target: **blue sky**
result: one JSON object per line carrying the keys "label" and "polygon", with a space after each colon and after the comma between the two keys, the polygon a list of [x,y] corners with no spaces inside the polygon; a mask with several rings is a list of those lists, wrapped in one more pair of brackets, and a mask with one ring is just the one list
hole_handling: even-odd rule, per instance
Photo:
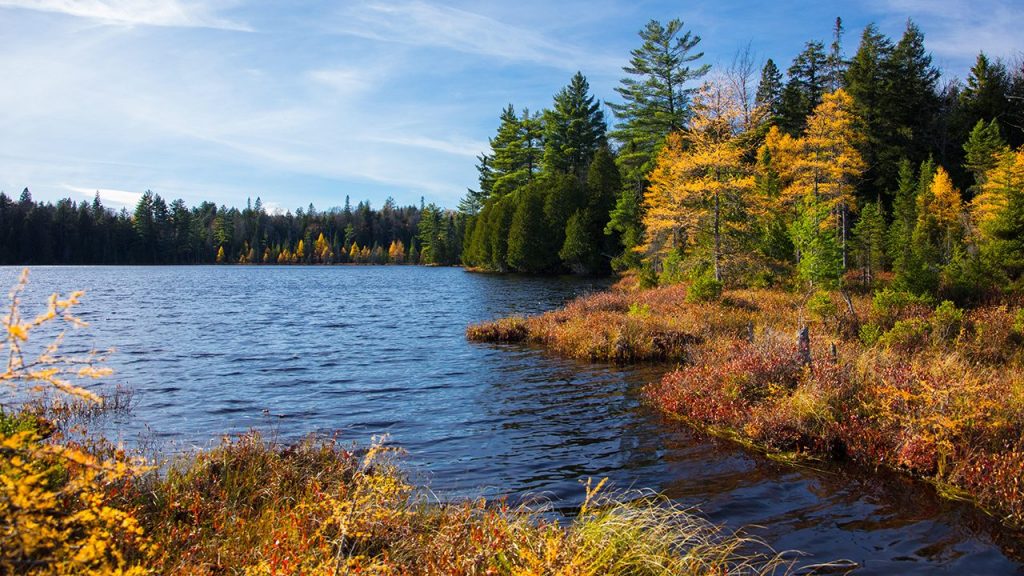
{"label": "blue sky", "polygon": [[292,209],[312,203],[320,209],[342,205],[346,195],[380,206],[389,195],[401,204],[418,203],[421,196],[450,208],[476,181],[475,156],[486,149],[503,105],[541,109],[577,69],[586,74],[598,99],[611,100],[640,28],[649,20],[679,18],[701,38],[707,63],[726,66],[739,48],[749,43],[757,59],[774,58],[783,70],[808,39],[830,40],[833,18],[842,16],[846,26],[845,53],[852,54],[864,24],[876,22],[883,32],[897,38],[909,16],[924,30],[927,48],[949,78],[965,76],[978,50],[1009,59],[1020,55],[1024,13],[1019,0],[862,0],[850,2],[650,1],[607,0],[494,2],[253,0],[0,0],[0,189],[15,197],[27,185],[36,199],[91,198],[97,189],[108,206],[132,205],[144,189],[194,204],[206,200],[239,207],[258,196],[271,208]]}

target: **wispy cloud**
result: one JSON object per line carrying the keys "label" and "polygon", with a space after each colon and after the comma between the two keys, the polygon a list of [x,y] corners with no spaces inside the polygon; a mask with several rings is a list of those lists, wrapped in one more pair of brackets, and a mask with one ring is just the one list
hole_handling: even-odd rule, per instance
{"label": "wispy cloud", "polygon": [[109,23],[128,25],[144,25],[174,27],[196,27],[243,31],[251,30],[246,25],[218,16],[214,6],[207,2],[180,0],[0,0],[0,7],[16,8],[39,11],[57,13]]}
{"label": "wispy cloud", "polygon": [[343,10],[335,32],[373,40],[413,45],[445,48],[461,52],[499,58],[511,61],[528,62],[568,70],[606,66],[609,61],[579,47],[550,38],[538,32],[507,24],[485,15],[452,7],[433,4],[417,0],[396,2],[379,2],[357,3]]}
{"label": "wispy cloud", "polygon": [[868,0],[867,4],[887,21],[897,25],[909,18],[913,19],[925,32],[927,48],[942,60],[951,60],[957,69],[963,69],[964,63],[972,61],[980,50],[995,56],[1012,56],[1024,48],[1020,40],[1020,32],[1024,27],[1024,11],[1017,1],[1008,2],[997,0]]}
{"label": "wispy cloud", "polygon": [[105,188],[94,188],[66,185],[61,188],[75,193],[83,197],[90,199],[99,194],[101,201],[106,205],[113,205],[117,207],[126,207],[130,208],[136,206],[143,193]]}
{"label": "wispy cloud", "polygon": [[488,148],[489,144],[484,141],[480,141],[464,139],[460,140],[444,140],[420,136],[381,136],[368,138],[371,141],[424,149],[459,156],[474,157]]}

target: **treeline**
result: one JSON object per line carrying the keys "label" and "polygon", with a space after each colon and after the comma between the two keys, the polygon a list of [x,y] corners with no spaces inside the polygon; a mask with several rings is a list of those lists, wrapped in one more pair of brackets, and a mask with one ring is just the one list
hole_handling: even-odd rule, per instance
{"label": "treeline", "polygon": [[759,71],[748,51],[739,52],[731,66],[710,76],[697,47],[701,41],[678,21],[648,23],[618,89],[619,103],[609,103],[617,121],[610,131],[581,73],[555,96],[552,108],[535,114],[506,107],[488,153],[479,158],[480,189],[470,191],[459,208],[468,217],[464,262],[484,269],[533,272],[584,271],[637,268],[647,284],[697,280],[713,291],[716,285],[802,282],[822,286],[857,278],[868,284],[881,277],[911,292],[940,292],[959,298],[993,289],[1020,287],[1024,257],[1024,59],[1009,65],[980,53],[966,81],[951,80],[940,85],[941,74],[925,50],[923,32],[909,20],[898,41],[884,36],[873,24],[865,28],[853,56],[844,54],[842,21],[837,18],[830,45],[811,40],[784,73],[769,59]]}
{"label": "treeline", "polygon": [[259,198],[241,210],[204,202],[190,209],[181,198],[168,203],[158,194],[146,191],[132,212],[104,207],[98,194],[91,203],[64,199],[54,203],[34,202],[27,188],[16,202],[0,191],[0,264],[193,264],[232,263],[255,264],[342,263],[457,264],[464,218],[453,211],[443,210],[434,204],[399,207],[389,198],[380,209],[373,209],[368,202],[360,202],[353,208],[347,199],[344,207],[320,212],[312,206],[287,213],[267,212]]}

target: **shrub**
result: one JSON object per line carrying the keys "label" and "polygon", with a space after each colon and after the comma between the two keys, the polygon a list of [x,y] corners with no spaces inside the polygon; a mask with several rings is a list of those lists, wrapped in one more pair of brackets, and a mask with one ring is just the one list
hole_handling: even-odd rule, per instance
{"label": "shrub", "polygon": [[651,313],[650,305],[639,303],[631,303],[627,313],[629,317],[644,319],[648,318]]}
{"label": "shrub", "polygon": [[723,283],[715,278],[713,271],[709,269],[696,276],[690,285],[687,294],[687,302],[708,302],[717,301],[721,296],[723,289]]}
{"label": "shrub", "polygon": [[875,345],[883,335],[883,330],[876,324],[872,323],[868,323],[861,326],[859,332],[859,338],[864,345],[869,347]]}
{"label": "shrub", "polygon": [[831,295],[825,291],[818,291],[809,298],[806,304],[806,309],[812,318],[821,322],[827,322],[835,319],[838,311],[838,307],[832,299]]}
{"label": "shrub", "polygon": [[892,325],[896,320],[905,318],[908,312],[913,312],[919,310],[923,307],[931,307],[933,303],[931,297],[927,295],[916,295],[910,292],[888,288],[875,292],[872,300],[871,314],[883,325]]}
{"label": "shrub", "polygon": [[932,317],[931,323],[933,336],[940,341],[949,341],[956,337],[960,332],[963,324],[964,316],[964,311],[958,308],[950,301],[946,300],[937,306]]}
{"label": "shrub", "polygon": [[658,278],[659,285],[669,285],[681,283],[686,279],[686,275],[683,264],[682,258],[678,252],[674,251],[663,261],[661,273]]}
{"label": "shrub", "polygon": [[1013,326],[1013,330],[1019,334],[1024,336],[1024,308],[1019,308],[1014,315]]}
{"label": "shrub", "polygon": [[928,322],[918,318],[896,321],[892,328],[881,337],[880,342],[886,348],[905,352],[920,349],[927,343],[930,330]]}

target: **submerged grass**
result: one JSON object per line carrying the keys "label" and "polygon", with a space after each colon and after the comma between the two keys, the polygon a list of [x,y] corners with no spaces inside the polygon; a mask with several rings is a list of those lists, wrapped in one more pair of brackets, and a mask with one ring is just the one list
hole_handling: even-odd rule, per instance
{"label": "submerged grass", "polygon": [[[687,302],[685,285],[644,290],[621,289],[576,300],[562,309],[516,322],[527,329],[521,341],[532,342],[569,357],[618,362],[670,359],[682,364],[645,389],[648,400],[672,416],[777,454],[848,459],[867,465],[895,468],[934,482],[944,494],[970,498],[1009,524],[1024,526],[1024,337],[1024,313],[1019,302],[1009,301],[968,310],[888,290],[869,296],[820,292],[809,295],[754,289],[727,291],[718,302]],[[470,338],[487,340],[488,324],[468,330]],[[808,328],[807,349],[801,350],[797,336],[799,327]]]}

